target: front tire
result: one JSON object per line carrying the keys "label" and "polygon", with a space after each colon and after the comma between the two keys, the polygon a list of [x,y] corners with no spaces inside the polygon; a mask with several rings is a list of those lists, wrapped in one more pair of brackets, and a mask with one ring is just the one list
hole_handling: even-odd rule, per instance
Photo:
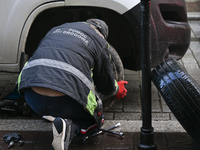
{"label": "front tire", "polygon": [[[123,64],[120,57],[115,49],[110,45],[109,44],[109,49],[108,49],[111,56],[111,63],[113,67],[113,74],[116,81],[124,80],[124,69]],[[114,96],[112,96],[108,97],[101,94],[99,94],[101,99],[102,99],[104,105],[104,109],[105,111],[109,109],[115,102],[115,100],[116,100]]]}
{"label": "front tire", "polygon": [[124,69],[123,64],[120,57],[115,49],[110,45],[109,44],[109,49],[108,49],[111,56],[111,63],[113,67],[113,71],[115,80],[117,81],[124,80]]}

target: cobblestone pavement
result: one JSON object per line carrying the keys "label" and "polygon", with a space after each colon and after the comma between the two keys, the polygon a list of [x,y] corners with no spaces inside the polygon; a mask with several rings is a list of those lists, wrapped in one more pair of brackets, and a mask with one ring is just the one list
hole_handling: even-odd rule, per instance
{"label": "cobblestone pavement", "polygon": [[[137,71],[139,72],[129,70],[125,70],[125,79],[130,83],[126,87],[128,91],[127,96],[122,100],[116,100],[109,103],[105,103],[104,108],[104,114],[107,121],[123,120],[124,121],[133,121],[137,122],[137,120],[140,125],[142,119],[141,110],[141,71]],[[196,81],[200,86],[200,0],[186,0],[186,4],[187,8],[189,23],[191,27],[191,41],[190,46],[187,52],[183,58],[179,61],[185,68],[188,72]],[[165,121],[174,121],[177,122],[176,118],[174,116],[171,112],[161,96],[153,84],[152,85],[152,121],[164,121],[162,124],[165,124]],[[4,115],[5,116],[0,116],[2,118],[12,119],[13,117],[8,116]],[[42,119],[36,115],[32,118],[37,119]],[[14,118],[20,118],[25,119],[22,116]],[[124,131],[127,131],[131,128],[128,128]],[[160,123],[156,122],[155,125]],[[137,131],[139,131],[139,127],[138,129]]]}
{"label": "cobblestone pavement", "polygon": [[[77,139],[72,142],[70,149],[80,150],[94,150],[113,149],[115,150],[120,149],[135,150],[140,139],[140,128],[142,124],[141,107],[141,71],[137,72],[135,71],[125,70],[125,78],[129,83],[126,87],[128,91],[127,96],[122,100],[116,100],[106,104],[105,106],[104,113],[106,121],[103,128],[106,128],[119,122],[123,125],[115,131],[121,131],[125,132],[125,138],[121,139],[105,134],[93,138],[86,143],[82,143]],[[152,83],[152,126],[154,127],[155,137],[155,141],[158,147],[158,150],[199,150],[200,148],[195,148],[195,145],[192,140],[175,118],[154,85]],[[29,119],[22,117],[15,118],[4,116],[5,119],[1,119],[0,128],[1,129],[0,136],[1,137],[9,132],[19,132],[22,134],[22,138],[28,142],[21,147],[16,144],[12,149],[35,150],[39,150],[50,149],[50,144],[52,140],[51,123],[46,122],[36,115],[34,119]],[[183,58],[179,61],[200,86],[200,0],[186,0],[186,4],[188,13],[189,21],[191,28],[191,41],[189,49]],[[3,141],[0,141],[0,150],[7,149],[8,144]]]}

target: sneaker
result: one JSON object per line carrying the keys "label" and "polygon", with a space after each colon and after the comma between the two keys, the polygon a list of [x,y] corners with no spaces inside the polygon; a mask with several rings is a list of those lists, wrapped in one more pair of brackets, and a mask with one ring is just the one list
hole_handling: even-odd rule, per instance
{"label": "sneaker", "polygon": [[76,132],[75,128],[76,128],[70,119],[68,119],[56,118],[53,123],[53,139],[52,146],[54,150],[67,150],[71,142],[71,141],[75,135],[75,130]]}

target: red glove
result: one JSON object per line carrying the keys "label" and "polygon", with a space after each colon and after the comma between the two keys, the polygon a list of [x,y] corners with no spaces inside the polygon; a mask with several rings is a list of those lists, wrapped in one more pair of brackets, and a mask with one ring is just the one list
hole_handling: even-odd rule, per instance
{"label": "red glove", "polygon": [[119,101],[120,98],[124,98],[124,96],[126,96],[127,91],[124,85],[124,84],[128,84],[128,82],[126,81],[119,81],[117,82],[119,87],[119,91],[118,92],[115,96]]}

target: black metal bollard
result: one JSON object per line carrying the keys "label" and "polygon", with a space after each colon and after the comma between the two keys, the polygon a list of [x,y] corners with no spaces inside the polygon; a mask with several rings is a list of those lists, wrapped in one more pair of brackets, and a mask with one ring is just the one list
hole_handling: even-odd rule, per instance
{"label": "black metal bollard", "polygon": [[145,149],[152,150],[156,150],[157,148],[156,144],[154,142],[154,134],[152,125],[151,108],[151,54],[150,29],[150,0],[141,0],[141,37],[142,57],[142,124],[140,136],[140,141],[137,147],[140,150],[147,150]]}

